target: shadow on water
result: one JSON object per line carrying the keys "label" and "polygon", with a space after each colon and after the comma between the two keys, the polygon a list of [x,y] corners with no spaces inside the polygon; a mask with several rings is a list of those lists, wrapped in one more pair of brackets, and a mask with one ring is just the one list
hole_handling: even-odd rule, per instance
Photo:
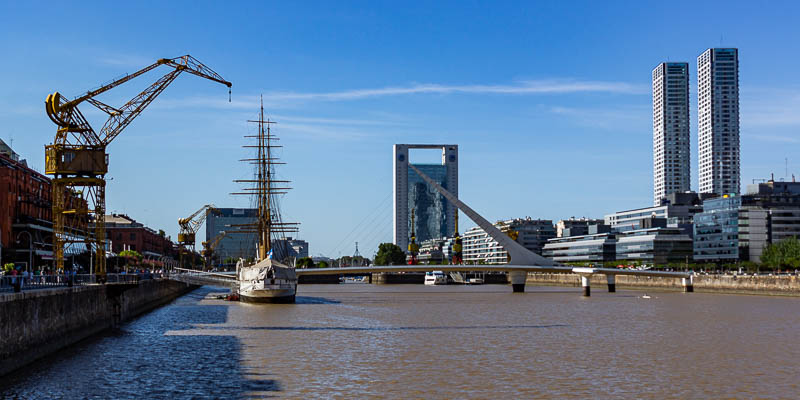
{"label": "shadow on water", "polygon": [[203,327],[203,329],[238,330],[271,331],[408,331],[449,330],[464,330],[477,329],[481,330],[492,329],[541,329],[567,327],[570,325],[560,324],[553,324],[549,325],[508,325],[486,326],[421,326],[399,327],[304,327],[294,326],[238,327],[234,326],[214,327]]}
{"label": "shadow on water", "polygon": [[103,333],[28,366],[4,379],[0,384],[0,392],[4,398],[222,398],[269,397],[269,393],[282,391],[280,382],[261,373],[250,373],[241,365],[242,345],[238,338],[231,336],[164,335],[168,330],[187,329],[196,324],[226,323],[227,317],[227,305],[200,305],[199,301],[213,290],[204,287],[178,299],[169,305],[124,324],[118,329]]}

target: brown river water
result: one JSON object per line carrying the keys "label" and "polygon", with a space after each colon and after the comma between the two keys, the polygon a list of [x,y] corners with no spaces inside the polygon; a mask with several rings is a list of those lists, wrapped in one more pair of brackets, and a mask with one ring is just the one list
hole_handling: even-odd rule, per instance
{"label": "brown river water", "polygon": [[607,292],[596,286],[590,298],[580,297],[580,288],[527,287],[525,294],[512,294],[510,285],[442,286],[345,284],[341,285],[300,285],[295,305],[270,305],[235,303],[212,299],[218,289],[204,287],[114,330],[31,366],[0,383],[1,392],[8,398],[383,398],[783,398],[800,399],[800,298],[669,292],[648,292],[652,299],[641,299],[642,291]]}

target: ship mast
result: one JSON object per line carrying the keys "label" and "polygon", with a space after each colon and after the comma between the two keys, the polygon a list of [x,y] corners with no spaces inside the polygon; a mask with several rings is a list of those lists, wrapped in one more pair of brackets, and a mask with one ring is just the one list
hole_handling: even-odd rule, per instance
{"label": "ship mast", "polygon": [[257,148],[256,158],[244,159],[239,161],[246,161],[256,165],[255,179],[249,180],[235,180],[239,183],[254,183],[253,187],[245,188],[243,192],[232,194],[255,196],[257,201],[257,218],[255,223],[230,225],[243,228],[237,232],[255,234],[258,242],[256,263],[270,257],[272,235],[278,233],[293,233],[298,231],[297,223],[282,222],[277,206],[277,201],[273,196],[285,194],[289,187],[275,187],[275,183],[288,184],[288,180],[275,180],[274,165],[285,163],[277,162],[278,158],[273,155],[273,148],[281,147],[271,143],[279,139],[271,134],[270,126],[277,122],[265,119],[262,95],[259,120],[247,120],[258,125],[258,133],[254,136],[245,136],[258,139],[256,145],[247,145],[242,147],[251,148]]}
{"label": "ship mast", "polygon": [[271,249],[271,211],[270,192],[272,175],[271,166],[270,125],[274,122],[264,119],[263,97],[262,96],[260,111],[258,139],[258,176],[257,180],[258,214],[258,260],[266,259]]}

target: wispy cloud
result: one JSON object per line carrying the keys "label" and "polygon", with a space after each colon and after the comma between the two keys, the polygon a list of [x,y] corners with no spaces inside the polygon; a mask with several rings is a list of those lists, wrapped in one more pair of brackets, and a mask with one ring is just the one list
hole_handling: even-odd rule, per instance
{"label": "wispy cloud", "polygon": [[647,93],[647,87],[622,82],[583,81],[569,80],[540,80],[538,81],[522,81],[514,84],[502,85],[453,85],[431,84],[415,84],[407,86],[394,86],[378,88],[353,89],[329,92],[275,92],[265,93],[265,97],[275,100],[306,100],[339,101],[355,100],[379,97],[421,94],[495,94],[518,95],[547,94],[558,94],[588,92],[630,94],[638,94]]}
{"label": "wispy cloud", "polygon": [[[413,84],[406,86],[391,86],[376,88],[348,89],[339,91],[321,92],[271,91],[263,92],[264,106],[271,108],[289,108],[299,103],[311,101],[325,101],[329,102],[348,101],[395,96],[405,96],[431,94],[441,95],[454,94],[517,95],[537,95],[583,93],[627,94],[638,95],[648,93],[649,87],[623,82],[616,82],[568,80],[529,80],[505,85],[447,85],[430,83],[424,84]],[[193,97],[159,102],[158,107],[175,108],[187,106],[254,110],[260,105],[261,95],[238,95],[234,93],[231,103],[224,96],[216,97]]]}
{"label": "wispy cloud", "polygon": [[620,129],[631,128],[638,129],[642,126],[647,126],[652,110],[648,107],[624,106],[610,108],[606,107],[600,108],[581,108],[558,106],[554,106],[547,109],[550,113],[563,116],[578,124],[587,126]]}
{"label": "wispy cloud", "polygon": [[111,66],[116,66],[132,68],[143,68],[153,63],[156,58],[133,55],[107,54],[109,55],[102,56],[97,59],[98,63]]}
{"label": "wispy cloud", "polygon": [[800,138],[791,136],[787,136],[767,134],[754,134],[749,136],[758,140],[769,142],[780,143],[796,144],[800,143]]}
{"label": "wispy cloud", "polygon": [[800,88],[758,88],[744,91],[741,96],[741,124],[746,127],[767,127],[771,128],[791,126],[800,126]]}
{"label": "wispy cloud", "polygon": [[278,121],[278,122],[283,121],[295,123],[309,123],[314,124],[337,125],[371,126],[396,125],[394,126],[401,125],[407,126],[411,124],[407,122],[391,119],[386,119],[382,120],[376,119],[326,118],[301,117],[290,115],[274,114],[270,116]]}
{"label": "wispy cloud", "polygon": [[287,123],[281,125],[281,131],[311,138],[320,139],[351,140],[361,140],[374,134],[374,131],[370,131],[361,129],[355,129],[351,127],[332,127],[324,125],[310,124],[306,124]]}

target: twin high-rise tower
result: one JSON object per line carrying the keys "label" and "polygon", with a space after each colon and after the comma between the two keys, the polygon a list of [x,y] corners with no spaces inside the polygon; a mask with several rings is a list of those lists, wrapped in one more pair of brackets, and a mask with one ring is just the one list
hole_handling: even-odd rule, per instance
{"label": "twin high-rise tower", "polygon": [[689,113],[689,71],[688,63],[661,63],[653,71],[653,138],[654,160],[654,205],[659,205],[661,199],[674,192],[684,192],[690,190],[690,136]]}
{"label": "twin high-rise tower", "polygon": [[[712,193],[716,194],[739,193],[740,187],[739,140],[739,113],[738,50],[729,48],[707,50],[698,57],[698,129],[700,193]],[[689,78],[688,63],[661,63],[653,71],[654,204],[659,205],[662,199],[671,193],[690,191],[690,135],[689,112]]]}

